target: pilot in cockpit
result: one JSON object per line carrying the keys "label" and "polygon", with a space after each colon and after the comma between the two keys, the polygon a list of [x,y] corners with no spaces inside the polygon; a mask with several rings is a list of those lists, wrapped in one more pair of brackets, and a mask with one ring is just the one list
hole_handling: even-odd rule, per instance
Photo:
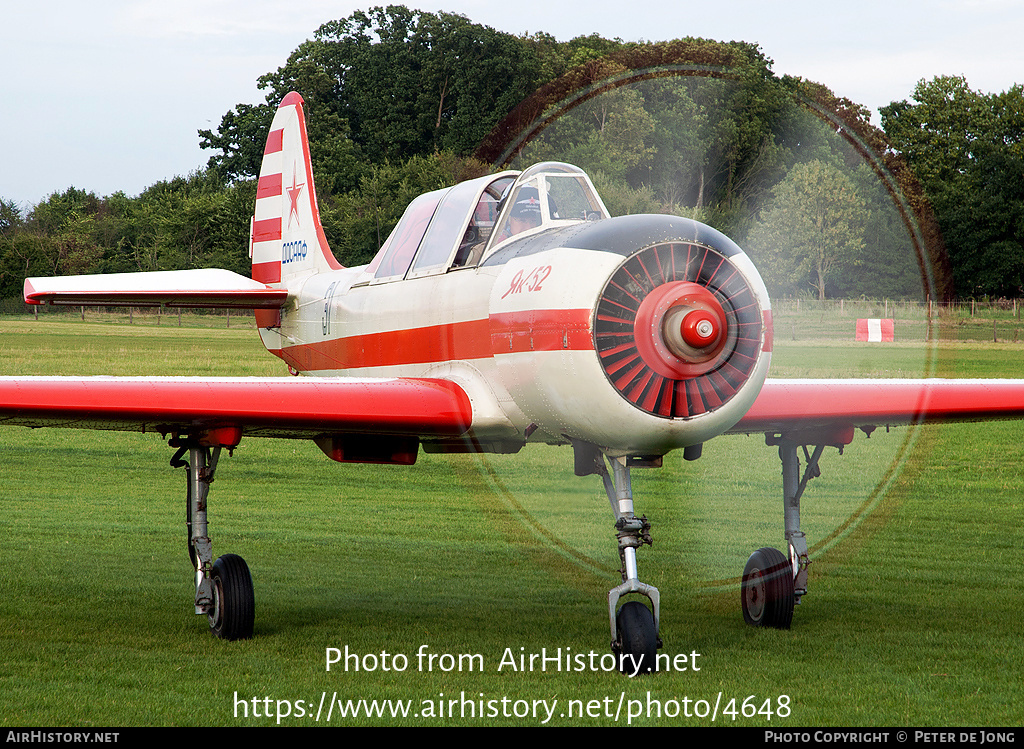
{"label": "pilot in cockpit", "polygon": [[[514,198],[514,202],[501,233],[497,239],[498,243],[511,237],[540,226],[542,221],[541,207],[536,187],[526,186],[519,189]],[[553,217],[558,215],[549,202],[549,206]]]}
{"label": "pilot in cockpit", "polygon": [[542,225],[541,207],[537,195],[536,188],[527,187],[522,189],[516,197],[516,201],[512,207],[510,215],[509,236],[513,236]]}

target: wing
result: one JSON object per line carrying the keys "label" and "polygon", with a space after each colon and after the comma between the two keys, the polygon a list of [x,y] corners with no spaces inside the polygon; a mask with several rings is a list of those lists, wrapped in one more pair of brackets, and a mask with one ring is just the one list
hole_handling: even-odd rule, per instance
{"label": "wing", "polygon": [[243,435],[274,437],[317,438],[348,434],[439,438],[462,436],[471,424],[472,410],[467,394],[453,382],[438,379],[246,378],[121,377],[0,377],[0,423],[33,427],[54,426],[195,435],[217,429],[225,446],[234,446]]}
{"label": "wing", "polygon": [[755,402],[731,433],[773,432],[781,433],[798,431],[848,429],[933,422],[972,421],[1024,418],[1024,380],[951,380],[937,379],[915,380],[886,379],[872,380],[767,380]]}

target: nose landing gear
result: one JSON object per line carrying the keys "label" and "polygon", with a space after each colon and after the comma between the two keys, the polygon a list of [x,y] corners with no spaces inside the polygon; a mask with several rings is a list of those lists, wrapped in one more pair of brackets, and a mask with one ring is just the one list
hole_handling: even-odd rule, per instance
{"label": "nose landing gear", "polygon": [[[609,591],[608,597],[611,649],[619,657],[619,669],[625,673],[648,673],[656,670],[657,649],[663,646],[659,636],[660,608],[660,594],[657,587],[639,581],[636,557],[636,550],[644,545],[652,545],[651,525],[646,516],[636,517],[633,512],[633,503],[628,458],[607,456],[607,460],[612,469],[612,476],[607,470],[604,456],[596,446],[574,442],[575,472],[579,476],[597,474],[601,476],[611,507],[616,519],[615,526],[621,563],[622,583]],[[648,599],[650,607],[638,600],[632,599],[618,607],[621,597],[635,593]]]}

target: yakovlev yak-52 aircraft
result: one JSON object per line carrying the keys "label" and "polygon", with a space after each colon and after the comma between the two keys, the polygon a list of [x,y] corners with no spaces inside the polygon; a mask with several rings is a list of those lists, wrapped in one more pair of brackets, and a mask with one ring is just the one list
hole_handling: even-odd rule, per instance
{"label": "yakovlev yak-52 aircraft", "polygon": [[[195,612],[207,615],[214,635],[231,640],[253,636],[254,596],[249,569],[236,554],[214,559],[207,531],[207,499],[219,455],[250,436],[309,438],[335,461],[413,464],[419,451],[516,453],[527,441],[572,445],[576,475],[600,474],[612,508],[623,582],[608,593],[611,648],[650,668],[659,643],[660,593],[638,577],[636,550],[651,541],[649,521],[634,514],[630,467],[658,465],[674,449],[695,460],[704,442],[726,433],[764,433],[779,450],[783,468],[785,552],[765,547],[752,553],[742,576],[742,614],[751,625],[788,628],[796,602],[807,592],[808,545],[800,528],[800,498],[825,446],[847,446],[858,428],[929,421],[1024,417],[1024,380],[766,380],[772,349],[772,316],[765,286],[745,253],[722,233],[694,221],[667,215],[610,216],[585,173],[565,163],[540,163],[521,173],[505,171],[415,198],[370,265],[343,269],[332,255],[320,224],[301,97],[293,92],[282,100],[267,138],[251,229],[252,279],[219,269],[28,279],[24,292],[27,303],[238,307],[254,309],[262,341],[301,378],[11,377],[0,379],[0,424],[160,432],[177,451],[171,465],[188,467],[189,547],[195,570]],[[799,449],[805,453],[805,475],[800,475]]]}

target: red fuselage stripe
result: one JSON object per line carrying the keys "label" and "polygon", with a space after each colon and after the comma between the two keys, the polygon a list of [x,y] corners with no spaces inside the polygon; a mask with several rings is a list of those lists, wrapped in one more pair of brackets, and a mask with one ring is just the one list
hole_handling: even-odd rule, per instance
{"label": "red fuselage stripe", "polygon": [[496,314],[490,316],[491,353],[500,354],[509,352],[567,350],[593,350],[594,346],[590,327],[591,309],[557,309],[553,310],[535,310]]}
{"label": "red fuselage stripe", "polygon": [[762,312],[764,335],[762,347],[762,351],[767,352],[772,352],[773,348],[774,327],[773,318],[771,310],[766,310]]}
{"label": "red fuselage stripe", "polygon": [[527,351],[592,350],[593,344],[590,328],[590,310],[537,310],[494,315],[485,320],[476,320],[353,336],[284,348],[278,355],[301,372],[405,365],[488,358],[496,354]]}

